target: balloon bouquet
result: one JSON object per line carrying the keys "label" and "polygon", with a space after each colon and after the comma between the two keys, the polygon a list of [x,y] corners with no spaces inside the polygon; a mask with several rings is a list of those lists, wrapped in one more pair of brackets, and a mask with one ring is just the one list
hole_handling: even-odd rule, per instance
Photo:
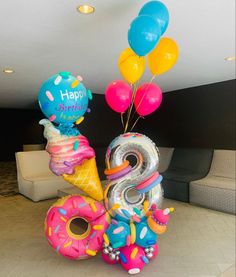
{"label": "balloon bouquet", "polygon": [[[169,20],[169,11],[161,1],[150,1],[143,6],[138,15],[132,22],[128,31],[128,41],[131,48],[126,49],[119,55],[118,66],[123,77],[127,82],[120,80],[114,81],[107,86],[105,93],[106,100],[111,109],[121,114],[121,121],[125,132],[113,140],[107,149],[106,158],[107,168],[105,172],[109,181],[104,194],[104,201],[107,211],[117,203],[121,204],[119,208],[112,212],[111,222],[104,236],[103,258],[107,263],[112,264],[119,262],[128,273],[132,274],[139,273],[145,265],[149,263],[158,253],[157,237],[165,232],[173,208],[160,209],[163,195],[161,184],[162,178],[158,171],[159,159],[159,151],[153,142],[144,135],[131,132],[137,123],[139,119],[152,113],[159,107],[162,101],[162,89],[153,82],[156,76],[164,73],[173,67],[178,57],[178,48],[173,38],[161,37],[167,29]],[[145,55],[148,55],[148,64],[152,75],[150,83],[144,83],[139,86],[138,82],[145,70]],[[138,116],[128,133],[129,125],[135,114],[131,117],[133,105]],[[128,161],[130,157],[135,157],[135,163],[132,167]],[[126,112],[126,123],[124,117]]]}
{"label": "balloon bouquet", "polygon": [[[105,171],[108,181],[104,191],[99,178],[95,158],[95,153],[89,144],[87,138],[80,133],[77,127],[84,119],[84,115],[88,109],[88,103],[92,98],[92,92],[82,84],[82,76],[74,77],[68,72],[61,72],[48,79],[41,87],[38,98],[40,107],[47,119],[40,120],[40,124],[44,126],[44,135],[47,140],[46,149],[50,155],[49,168],[54,172],[89,195],[72,195],[61,198],[48,210],[45,222],[45,234],[49,243],[60,255],[73,260],[85,259],[96,255],[101,249],[103,260],[109,264],[119,263],[131,274],[139,273],[158,253],[157,239],[159,234],[164,234],[173,208],[160,209],[163,195],[161,185],[162,177],[157,170],[159,163],[159,151],[153,142],[147,137],[138,133],[127,132],[133,105],[140,117],[146,116],[158,108],[162,100],[162,93],[160,88],[151,82],[145,83],[138,88],[136,83],[141,77],[144,71],[145,61],[143,56],[149,53],[148,58],[149,66],[154,77],[170,69],[177,60],[178,50],[174,40],[167,38],[160,38],[168,26],[169,16],[167,8],[160,1],[151,1],[144,5],[138,16],[131,24],[128,35],[129,42],[132,49],[128,48],[121,53],[119,60],[119,66],[121,73],[130,85],[122,81],[114,81],[107,88],[105,94],[107,103],[112,109],[121,114],[124,129],[124,133],[113,140],[108,147],[105,158],[107,167]],[[78,234],[73,231],[73,223],[79,219],[84,220],[87,224],[87,228],[83,234]],[[136,159],[135,165],[131,165],[129,161],[130,156]],[[126,125],[123,121],[124,112],[128,110]]]}

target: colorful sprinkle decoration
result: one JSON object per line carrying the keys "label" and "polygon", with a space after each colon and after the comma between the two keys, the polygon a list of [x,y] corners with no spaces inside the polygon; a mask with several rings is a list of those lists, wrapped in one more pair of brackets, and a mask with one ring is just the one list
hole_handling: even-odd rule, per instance
{"label": "colorful sprinkle decoration", "polygon": [[50,91],[47,90],[46,93],[47,98],[51,101],[54,101],[54,98]]}
{"label": "colorful sprinkle decoration", "polygon": [[149,263],[149,259],[145,256],[142,256],[141,258],[144,263],[147,264]]}
{"label": "colorful sprinkle decoration", "polygon": [[130,218],[131,215],[130,214],[127,210],[123,209],[122,208],[122,213],[128,218]]}
{"label": "colorful sprinkle decoration", "polygon": [[83,122],[84,118],[82,115],[75,123],[77,124],[75,125],[78,125]]}
{"label": "colorful sprinkle decoration", "polygon": [[56,116],[55,115],[51,115],[49,118],[49,119],[52,123],[56,118]]}
{"label": "colorful sprinkle decoration", "polygon": [[120,253],[120,258],[122,262],[126,264],[128,262],[124,254],[122,253]]}
{"label": "colorful sprinkle decoration", "polygon": [[120,227],[119,227],[113,230],[113,234],[117,234],[121,233],[124,229],[124,227],[122,226]]}
{"label": "colorful sprinkle decoration", "polygon": [[73,149],[75,151],[77,151],[79,146],[79,140],[77,140],[74,142]]}
{"label": "colorful sprinkle decoration", "polygon": [[62,76],[59,75],[59,77],[58,75],[54,82],[55,85],[59,85],[62,79]]}
{"label": "colorful sprinkle decoration", "polygon": [[141,220],[138,216],[134,215],[133,214],[132,219],[133,221],[139,223]]}
{"label": "colorful sprinkle decoration", "polygon": [[58,209],[58,210],[61,215],[66,215],[67,213],[67,211],[65,209],[61,208]]}
{"label": "colorful sprinkle decoration", "polygon": [[74,88],[79,85],[79,79],[78,81],[77,79],[73,81],[71,85],[71,88]]}
{"label": "colorful sprinkle decoration", "polygon": [[135,259],[136,256],[138,252],[138,248],[136,246],[132,251],[130,257],[132,258],[130,259]]}
{"label": "colorful sprinkle decoration", "polygon": [[81,81],[82,82],[83,80],[82,76],[78,75],[77,77],[78,81]]}
{"label": "colorful sprinkle decoration", "polygon": [[138,208],[134,207],[133,210],[136,214],[140,216],[141,214],[141,212]]}
{"label": "colorful sprinkle decoration", "polygon": [[88,97],[91,101],[93,98],[91,90],[88,89],[87,91]]}
{"label": "colorful sprinkle decoration", "polygon": [[111,223],[114,225],[118,225],[118,223],[115,219],[111,219]]}

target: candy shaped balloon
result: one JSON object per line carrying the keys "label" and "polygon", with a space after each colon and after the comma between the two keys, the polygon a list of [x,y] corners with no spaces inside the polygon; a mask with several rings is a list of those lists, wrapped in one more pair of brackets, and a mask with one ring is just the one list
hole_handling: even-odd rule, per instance
{"label": "candy shaped balloon", "polygon": [[44,82],[40,90],[38,98],[39,104],[41,109],[44,114],[51,122],[59,124],[63,124],[67,125],[74,122],[84,115],[87,109],[89,99],[91,99],[91,92],[85,88],[82,82],[68,72],[61,72],[55,75],[54,75]]}
{"label": "candy shaped balloon", "polygon": [[[160,207],[163,195],[161,184],[162,177],[157,171],[159,163],[159,153],[157,148],[153,142],[146,136],[136,133],[126,133],[114,139],[107,149],[106,158],[107,169],[104,171],[110,181],[104,193],[106,207],[109,209],[115,204],[119,202],[120,206],[114,213],[115,217],[121,220],[128,221],[139,211],[141,219],[145,215],[147,210],[154,204],[158,207]],[[134,157],[136,160],[136,164],[132,167],[128,161],[129,157]]]}

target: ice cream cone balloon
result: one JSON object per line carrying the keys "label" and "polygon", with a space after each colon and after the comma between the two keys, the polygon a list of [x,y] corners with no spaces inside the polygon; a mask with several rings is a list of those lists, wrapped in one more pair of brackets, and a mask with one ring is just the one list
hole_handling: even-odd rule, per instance
{"label": "ice cream cone balloon", "polygon": [[103,192],[97,169],[95,158],[93,158],[83,162],[83,164],[75,167],[74,169],[74,173],[70,175],[66,174],[63,174],[63,178],[86,193],[91,197],[99,201],[103,200]]}

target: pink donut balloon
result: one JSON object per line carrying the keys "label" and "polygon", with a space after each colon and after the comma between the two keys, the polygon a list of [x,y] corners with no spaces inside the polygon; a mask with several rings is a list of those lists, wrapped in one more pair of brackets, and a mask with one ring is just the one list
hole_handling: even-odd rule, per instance
{"label": "pink donut balloon", "polygon": [[[85,259],[96,255],[101,248],[103,243],[103,235],[108,227],[110,221],[110,217],[102,205],[98,202],[89,197],[78,195],[71,196],[68,196],[60,199],[48,210],[45,222],[45,231],[46,237],[49,243],[60,255],[73,260]],[[87,229],[81,234],[76,234],[72,228],[72,221],[76,219],[84,220],[87,224]]]}

